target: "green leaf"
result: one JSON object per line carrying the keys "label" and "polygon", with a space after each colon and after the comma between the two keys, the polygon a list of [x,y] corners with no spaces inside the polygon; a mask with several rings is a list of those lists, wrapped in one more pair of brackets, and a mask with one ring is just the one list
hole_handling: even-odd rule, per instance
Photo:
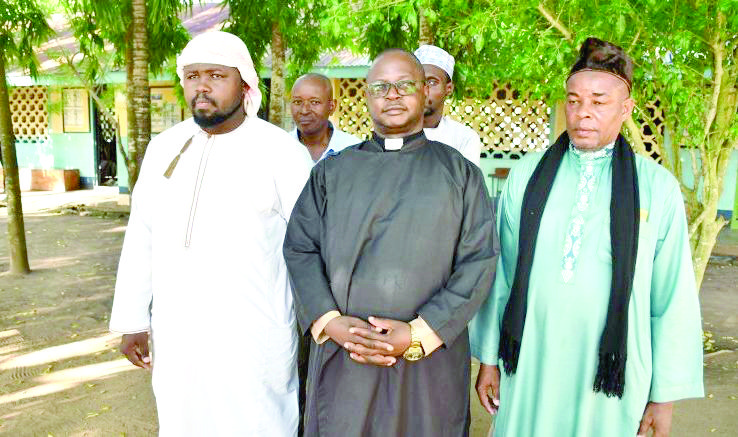
{"label": "green leaf", "polygon": [[484,47],[485,42],[484,39],[484,35],[481,34],[476,37],[475,42],[475,49],[477,53],[481,52]]}
{"label": "green leaf", "polygon": [[626,27],[626,19],[624,14],[620,14],[617,21],[616,26],[616,33],[618,37],[623,37],[621,36],[625,33]]}

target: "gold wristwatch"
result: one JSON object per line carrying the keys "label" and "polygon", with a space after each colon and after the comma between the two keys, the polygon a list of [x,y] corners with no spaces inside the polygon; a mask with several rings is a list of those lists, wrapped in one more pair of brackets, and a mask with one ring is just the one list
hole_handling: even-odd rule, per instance
{"label": "gold wristwatch", "polygon": [[424,351],[419,337],[414,327],[411,325],[410,329],[411,337],[411,341],[410,345],[403,354],[403,358],[408,361],[412,362],[417,361],[425,356],[425,352]]}

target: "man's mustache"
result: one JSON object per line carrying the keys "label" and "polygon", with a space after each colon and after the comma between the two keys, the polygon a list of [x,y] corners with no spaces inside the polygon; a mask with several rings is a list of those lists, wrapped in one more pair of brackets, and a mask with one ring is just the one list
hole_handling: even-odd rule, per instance
{"label": "man's mustache", "polygon": [[192,99],[190,103],[192,108],[193,107],[194,107],[197,101],[206,101],[215,106],[215,102],[206,95],[202,93],[200,93],[195,96]]}
{"label": "man's mustache", "polygon": [[382,108],[382,112],[388,112],[388,111],[396,109],[407,110],[407,109],[404,105],[394,104],[393,105],[389,105]]}

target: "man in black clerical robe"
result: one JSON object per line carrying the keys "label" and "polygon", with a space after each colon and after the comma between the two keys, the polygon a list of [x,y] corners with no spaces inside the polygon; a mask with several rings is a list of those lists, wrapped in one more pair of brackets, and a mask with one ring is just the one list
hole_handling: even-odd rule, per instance
{"label": "man in black clerical robe", "polygon": [[442,143],[426,140],[422,130],[426,86],[422,65],[409,53],[395,48],[377,57],[367,77],[367,102],[376,129],[371,139],[318,162],[292,213],[284,244],[284,254],[293,283],[297,318],[304,333],[310,332],[316,341],[310,353],[304,435],[326,437],[468,436],[469,422],[470,355],[467,325],[489,292],[499,250],[492,207],[481,171],[454,149]]}

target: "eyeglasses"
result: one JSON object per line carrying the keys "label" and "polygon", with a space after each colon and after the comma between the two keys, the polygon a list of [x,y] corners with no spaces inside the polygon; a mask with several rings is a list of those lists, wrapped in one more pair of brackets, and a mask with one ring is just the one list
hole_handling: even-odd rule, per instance
{"label": "eyeglasses", "polygon": [[394,87],[400,96],[408,96],[416,93],[418,89],[418,83],[422,84],[424,81],[416,80],[401,80],[393,83],[381,81],[374,82],[367,85],[367,93],[372,97],[378,98],[387,96],[391,88]]}

